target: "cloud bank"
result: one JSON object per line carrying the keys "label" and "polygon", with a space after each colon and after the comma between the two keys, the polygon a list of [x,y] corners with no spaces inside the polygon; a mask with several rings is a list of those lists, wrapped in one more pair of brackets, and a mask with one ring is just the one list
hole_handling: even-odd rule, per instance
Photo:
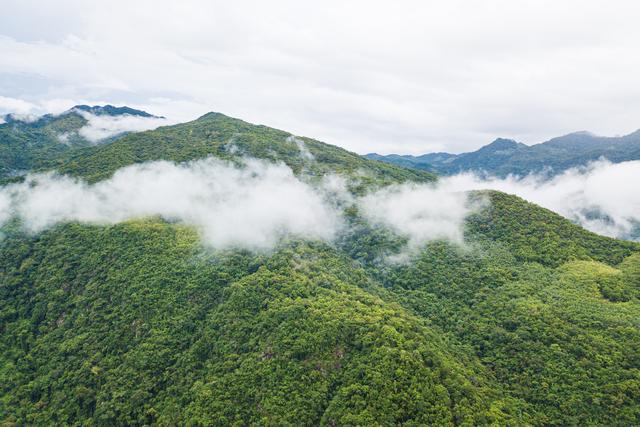
{"label": "cloud bank", "polygon": [[168,220],[182,221],[198,228],[206,243],[216,248],[244,248],[260,250],[272,248],[284,236],[301,236],[313,239],[331,240],[340,227],[341,221],[337,210],[323,199],[322,193],[296,178],[288,167],[249,159],[243,169],[218,160],[208,159],[182,165],[165,162],[156,162],[124,168],[115,173],[111,179],[92,185],[67,177],[49,174],[29,175],[24,183],[10,185],[0,190],[0,220],[16,215],[21,216],[28,231],[37,232],[61,222],[76,221],[103,224],[112,224],[131,218],[159,215]]}
{"label": "cloud bank", "polygon": [[160,216],[167,220],[187,223],[199,229],[205,244],[217,249],[236,248],[267,250],[276,246],[281,239],[292,236],[331,242],[344,231],[343,209],[354,205],[366,221],[375,226],[386,227],[407,239],[407,245],[394,259],[400,262],[432,240],[447,240],[456,244],[464,244],[464,221],[469,214],[484,206],[483,202],[471,203],[466,195],[469,190],[493,189],[515,194],[558,213],[597,233],[614,237],[629,238],[640,230],[640,194],[636,189],[640,178],[640,161],[612,164],[602,160],[580,169],[572,169],[550,180],[534,175],[523,178],[487,179],[471,174],[462,174],[441,179],[437,184],[405,184],[386,187],[362,196],[355,196],[348,191],[348,181],[340,175],[327,175],[317,184],[312,185],[296,177],[288,166],[252,159],[244,159],[244,167],[215,159],[205,159],[179,165],[162,161],[130,166],[117,171],[112,178],[92,185],[73,178],[51,174],[27,175],[25,182],[0,188],[0,225],[14,216],[22,218],[24,228],[35,233],[62,222],[75,221],[102,224],[111,224],[133,218]]}
{"label": "cloud bank", "polygon": [[137,132],[155,129],[161,126],[172,124],[167,119],[159,117],[144,117],[126,114],[114,116],[106,115],[95,115],[85,111],[77,110],[74,111],[83,116],[89,122],[78,130],[79,135],[94,143],[97,143],[105,139],[127,132]]}
{"label": "cloud bank", "polygon": [[130,166],[119,170],[110,179],[91,185],[77,179],[50,173],[27,175],[25,182],[0,188],[0,225],[15,215],[21,219],[26,230],[34,234],[62,222],[75,221],[102,224],[111,224],[133,218],[160,216],[167,220],[183,222],[195,226],[200,232],[206,244],[217,249],[236,248],[267,250],[276,246],[281,239],[291,236],[331,242],[344,231],[343,208],[355,205],[366,220],[375,225],[387,227],[409,239],[405,253],[413,253],[429,240],[447,239],[460,244],[463,240],[462,223],[469,210],[464,193],[448,193],[432,185],[404,185],[388,187],[357,198],[348,191],[348,181],[340,175],[326,175],[319,183],[312,185],[296,177],[288,166],[245,158],[243,167],[215,159],[206,159],[179,165],[162,161]]}
{"label": "cloud bank", "polygon": [[32,123],[37,121],[41,117],[34,114],[11,113],[4,116],[5,117],[0,117],[1,122],[0,123],[1,124],[8,121],[18,121],[26,123]]}
{"label": "cloud bank", "polygon": [[385,188],[364,197],[359,202],[359,207],[363,215],[370,223],[389,227],[397,233],[408,238],[407,250],[412,253],[429,241],[436,240],[448,240],[458,244],[463,244],[463,228],[464,220],[471,210],[478,206],[470,206],[465,193],[446,190],[441,186],[422,184],[405,184]]}
{"label": "cloud bank", "polygon": [[640,222],[640,161],[632,161],[615,164],[602,160],[581,168],[571,169],[549,180],[539,175],[531,175],[523,178],[507,177],[506,179],[492,178],[483,179],[473,174],[462,174],[442,179],[440,188],[450,191],[463,191],[485,189],[493,189],[517,195],[527,200],[554,211],[580,224],[587,229],[603,235],[628,239]]}

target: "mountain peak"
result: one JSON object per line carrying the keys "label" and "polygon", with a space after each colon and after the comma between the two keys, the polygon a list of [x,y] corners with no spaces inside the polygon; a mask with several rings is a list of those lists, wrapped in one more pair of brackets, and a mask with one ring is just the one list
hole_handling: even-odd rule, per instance
{"label": "mountain peak", "polygon": [[128,115],[149,118],[165,118],[163,117],[155,116],[145,111],[131,108],[126,106],[118,107],[108,104],[103,106],[95,105],[96,106],[82,105],[77,105],[71,108],[68,112],[81,111],[86,112],[97,116],[106,115],[111,116]]}
{"label": "mountain peak", "polygon": [[514,150],[524,145],[516,141],[511,139],[502,138],[498,138],[495,140],[477,151],[489,151]]}
{"label": "mountain peak", "polygon": [[196,119],[197,121],[202,120],[212,119],[228,117],[228,116],[218,112],[216,112],[210,111],[212,112],[208,112],[201,116]]}

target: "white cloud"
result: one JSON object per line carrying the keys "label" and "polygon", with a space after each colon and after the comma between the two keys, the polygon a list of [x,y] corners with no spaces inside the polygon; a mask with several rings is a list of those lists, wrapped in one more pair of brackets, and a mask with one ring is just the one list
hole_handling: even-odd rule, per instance
{"label": "white cloud", "polygon": [[297,179],[288,167],[255,160],[247,160],[245,169],[218,160],[208,159],[177,166],[168,162],[157,162],[127,167],[117,171],[111,179],[92,185],[71,178],[48,174],[29,175],[24,183],[6,186],[0,190],[0,220],[6,220],[10,215],[17,214],[24,220],[25,227],[32,232],[37,232],[61,222],[74,220],[101,224],[116,223],[126,219],[158,215],[170,220],[179,220],[195,226],[201,231],[205,242],[215,248],[236,247],[261,250],[272,248],[280,238],[292,235],[330,241],[341,227],[341,221],[336,209],[325,201],[321,193]]}
{"label": "white cloud", "polygon": [[365,218],[375,224],[389,227],[394,231],[409,238],[408,252],[413,252],[428,241],[436,239],[448,239],[462,244],[462,223],[469,210],[464,193],[445,193],[436,187],[424,185],[401,185],[380,190],[358,199],[349,192],[347,179],[338,175],[327,175],[314,185],[306,183],[293,175],[291,169],[282,164],[276,164],[245,158],[245,168],[215,159],[206,159],[180,165],[162,161],[130,166],[119,170],[110,179],[91,185],[70,177],[47,174],[28,175],[23,183],[13,184],[0,188],[0,225],[14,214],[22,219],[27,230],[36,233],[62,222],[75,221],[103,224],[116,223],[127,219],[159,215],[168,220],[178,220],[194,226],[201,232],[205,243],[215,248],[230,248],[235,247],[261,250],[273,248],[282,237],[293,236],[330,241],[343,231],[342,209],[356,204]]}
{"label": "white cloud", "polygon": [[484,201],[470,203],[466,191],[492,189],[515,194],[567,217],[598,233],[625,238],[640,221],[640,193],[636,190],[640,177],[640,161],[612,164],[602,161],[581,169],[572,169],[547,181],[537,176],[484,179],[472,174],[463,174],[441,179],[438,184],[406,184],[387,187],[357,198],[348,192],[348,180],[338,175],[327,175],[315,185],[300,181],[287,166],[245,158],[246,167],[239,167],[216,159],[206,159],[180,165],[167,162],[155,162],[122,168],[110,179],[91,185],[69,177],[41,174],[27,176],[25,182],[0,188],[0,225],[14,215],[22,217],[26,230],[37,232],[59,223],[73,220],[102,224],[116,223],[127,219],[157,215],[169,220],[181,221],[194,226],[201,232],[205,243],[215,248],[242,248],[261,250],[273,248],[283,237],[294,236],[330,242],[343,231],[342,209],[355,205],[367,221],[374,225],[387,227],[408,240],[407,246],[391,261],[402,261],[430,241],[442,239],[464,245],[463,227],[466,216],[484,206]]}
{"label": "white cloud", "polygon": [[80,114],[89,122],[86,125],[79,129],[78,133],[83,137],[92,142],[96,143],[107,138],[118,135],[124,132],[136,132],[154,129],[161,126],[172,124],[167,119],[158,117],[148,117],[136,116],[127,114],[115,116],[103,115],[95,115],[85,111],[75,110]]}
{"label": "white cloud", "polygon": [[5,191],[0,191],[0,226],[4,224],[8,220],[9,220],[12,214],[12,202],[11,197],[9,193]]}
{"label": "white cloud", "polygon": [[508,177],[504,179],[494,178],[483,179],[473,174],[462,174],[441,179],[440,187],[445,191],[463,191],[483,189],[493,189],[517,195],[525,199],[554,211],[579,223],[586,228],[600,234],[615,237],[626,238],[640,220],[640,192],[637,187],[640,182],[640,161],[632,161],[614,164],[604,161],[599,161],[582,168],[571,169],[549,180],[542,176],[532,175],[522,178]]}
{"label": "white cloud", "polygon": [[292,135],[286,138],[287,142],[294,142],[296,145],[302,159],[308,161],[312,161],[316,159],[311,152],[307,148],[303,140]]}
{"label": "white cloud", "polygon": [[386,226],[408,239],[407,249],[394,259],[401,261],[408,255],[423,247],[427,242],[435,240],[447,240],[461,245],[464,243],[463,232],[464,219],[474,210],[480,206],[478,203],[472,205],[468,200],[466,193],[453,191],[437,185],[419,184],[403,184],[382,189],[366,196],[360,200],[358,205],[364,217],[371,223]]}
{"label": "white cloud", "polygon": [[0,96],[0,112],[4,111],[4,112],[8,113],[23,114],[31,113],[35,106],[31,103],[25,101],[21,99],[14,98],[2,96]]}
{"label": "white cloud", "polygon": [[40,118],[40,116],[33,114],[24,114],[13,113],[6,115],[5,118],[26,123],[32,123],[36,121]]}
{"label": "white cloud", "polygon": [[[455,152],[474,149],[501,135],[532,143],[584,128],[605,135],[630,132],[639,127],[640,88],[637,84],[640,3],[630,0],[617,1],[614,6],[601,0],[529,1],[498,0],[425,2],[329,1],[310,5],[292,1],[256,2],[163,1],[57,2],[54,8],[44,0],[9,4],[0,18],[0,71],[0,87],[4,96],[22,99],[40,105],[59,105],[58,100],[73,100],[64,107],[80,103],[109,103],[126,104],[182,121],[212,110],[314,137],[357,151],[418,153],[444,149]],[[30,75],[41,89],[35,94],[25,81]],[[112,31],[113,22],[119,22],[119,31]]]}

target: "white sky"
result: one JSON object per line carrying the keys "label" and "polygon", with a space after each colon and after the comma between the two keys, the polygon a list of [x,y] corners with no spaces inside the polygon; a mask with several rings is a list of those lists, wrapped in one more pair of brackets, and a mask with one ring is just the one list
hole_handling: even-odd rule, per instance
{"label": "white sky", "polygon": [[640,1],[545,0],[389,1],[162,1],[0,0],[0,112],[37,113],[62,111],[78,103],[130,105],[173,120],[190,120],[211,110],[319,139],[359,152],[421,153],[441,150],[455,152],[474,150],[500,136],[531,144],[581,129],[605,135],[626,134],[640,127]]}

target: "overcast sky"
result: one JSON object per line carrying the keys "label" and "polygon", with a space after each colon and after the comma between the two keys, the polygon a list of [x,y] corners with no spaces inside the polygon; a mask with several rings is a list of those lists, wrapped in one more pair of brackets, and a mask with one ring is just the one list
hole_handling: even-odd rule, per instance
{"label": "overcast sky", "polygon": [[183,122],[212,110],[325,141],[359,152],[420,153],[443,150],[453,152],[474,150],[498,137],[508,137],[530,144],[581,129],[604,135],[626,134],[640,128],[640,1],[518,1],[327,1],[317,2],[295,1],[64,1],[0,0],[0,112],[28,113],[59,112],[79,103],[128,105]]}

